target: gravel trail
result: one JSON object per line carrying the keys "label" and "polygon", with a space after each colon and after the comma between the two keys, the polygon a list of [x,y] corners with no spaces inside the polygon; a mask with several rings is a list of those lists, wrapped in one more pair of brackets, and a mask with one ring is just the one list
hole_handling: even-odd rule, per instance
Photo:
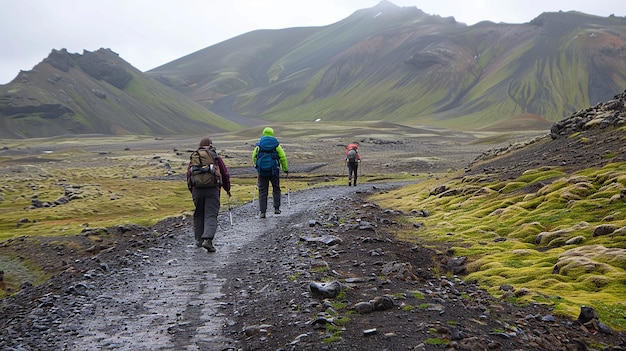
{"label": "gravel trail", "polygon": [[[192,244],[193,238],[190,221],[184,218],[169,235],[163,236],[159,244],[136,252],[127,253],[125,259],[134,261],[129,268],[98,274],[105,276],[84,283],[88,291],[81,312],[64,321],[65,329],[74,330],[76,335],[66,349],[75,350],[228,350],[230,342],[223,337],[221,329],[229,317],[220,311],[225,302],[220,302],[223,280],[218,278],[220,271],[238,263],[239,258],[258,253],[247,252],[247,244],[275,235],[295,224],[301,224],[315,208],[327,206],[336,198],[367,189],[371,189],[373,185],[360,185],[356,187],[322,187],[289,194],[283,192],[282,214],[278,215],[268,212],[267,219],[259,219],[256,213],[257,203],[249,203],[232,209],[233,224],[231,228],[228,212],[221,212],[219,219],[220,225],[214,243],[218,252],[210,254]],[[271,196],[267,207],[272,209]],[[392,183],[381,187],[393,187]]]}

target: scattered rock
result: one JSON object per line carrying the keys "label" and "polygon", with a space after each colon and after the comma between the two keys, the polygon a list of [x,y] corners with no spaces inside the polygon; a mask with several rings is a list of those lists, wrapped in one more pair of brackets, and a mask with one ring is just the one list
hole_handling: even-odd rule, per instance
{"label": "scattered rock", "polygon": [[594,237],[611,234],[612,233],[619,228],[615,225],[611,224],[602,224],[604,225],[597,226],[594,230],[593,235]]}
{"label": "scattered rock", "polygon": [[336,281],[334,281],[327,283],[322,283],[312,282],[309,284],[309,288],[314,297],[323,298],[334,298],[340,293],[343,288],[340,282]]}

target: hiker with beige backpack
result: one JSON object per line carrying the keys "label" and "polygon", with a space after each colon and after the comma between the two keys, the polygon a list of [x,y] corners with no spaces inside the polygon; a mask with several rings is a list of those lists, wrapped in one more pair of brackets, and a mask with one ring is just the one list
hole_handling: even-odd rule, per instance
{"label": "hiker with beige backpack", "polygon": [[195,206],[193,217],[194,235],[196,246],[205,248],[209,252],[216,252],[213,242],[218,225],[218,216],[220,208],[220,195],[222,186],[230,199],[230,178],[228,170],[222,159],[217,153],[210,138],[204,138],[200,141],[198,149],[192,152],[187,170],[187,186],[192,195],[193,202]]}

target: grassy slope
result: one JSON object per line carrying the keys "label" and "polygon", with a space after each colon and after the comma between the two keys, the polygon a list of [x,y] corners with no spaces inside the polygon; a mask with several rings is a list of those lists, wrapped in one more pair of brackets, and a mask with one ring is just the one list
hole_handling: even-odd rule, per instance
{"label": "grassy slope", "polygon": [[[275,121],[348,120],[392,121],[408,124],[427,124],[456,129],[481,129],[498,126],[540,129],[583,107],[608,100],[626,84],[626,64],[619,54],[626,45],[626,28],[621,18],[602,18],[574,12],[544,14],[529,24],[497,24],[485,22],[469,27],[436,17],[428,16],[415,9],[372,9],[360,10],[340,22],[324,27],[252,32],[200,51],[154,71],[154,75],[165,74],[173,81],[189,81],[193,70],[205,74],[194,88],[186,85],[181,91],[208,106],[225,93],[237,99],[233,106],[238,114]],[[531,116],[524,124],[514,123],[521,116]],[[434,59],[434,65],[418,60],[428,56]]]}
{"label": "grassy slope", "polygon": [[[580,19],[571,14],[572,18],[562,19],[557,16],[548,16],[546,22],[552,24],[541,27],[528,25],[524,28],[502,28],[498,35],[484,34],[495,30],[492,25],[479,26],[438,38],[438,50],[450,50],[456,56],[444,65],[421,72],[412,72],[399,60],[389,61],[395,70],[369,78],[359,76],[358,72],[371,73],[360,59],[362,52],[355,52],[354,57],[329,65],[328,71],[342,71],[347,65],[354,74],[346,76],[335,75],[338,86],[343,80],[353,82],[330,96],[317,99],[311,93],[324,79],[311,79],[307,87],[299,90],[299,98],[290,100],[268,111],[268,118],[279,120],[305,119],[313,115],[334,120],[341,118],[426,123],[450,128],[481,129],[523,114],[534,114],[551,121],[559,120],[573,111],[590,104],[590,90],[599,89],[590,85],[594,76],[603,75],[596,63],[590,61],[604,46],[623,47],[625,43],[607,31],[596,32],[593,28],[570,26]],[[620,91],[626,76],[626,66],[615,60],[612,77],[603,81],[604,88],[615,87],[611,92]],[[385,47],[375,47],[379,51],[388,49],[391,39],[387,38]],[[436,50],[426,46],[422,51]],[[622,25],[615,30],[625,31]],[[484,33],[483,40],[475,40]]]}

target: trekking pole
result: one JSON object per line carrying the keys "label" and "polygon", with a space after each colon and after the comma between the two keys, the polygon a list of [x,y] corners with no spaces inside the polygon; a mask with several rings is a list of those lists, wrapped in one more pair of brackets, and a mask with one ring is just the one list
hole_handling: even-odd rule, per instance
{"label": "trekking pole", "polygon": [[233,225],[233,221],[231,208],[230,201],[230,194],[228,194],[227,200],[228,208],[230,222],[231,228]]}
{"label": "trekking pole", "polygon": [[254,202],[256,197],[256,195],[258,192],[258,174],[257,177],[254,190],[253,195],[252,205],[254,206]]}
{"label": "trekking pole", "polygon": [[253,191],[252,206],[254,206],[254,204],[256,197],[256,185],[255,188],[254,187]]}
{"label": "trekking pole", "polygon": [[289,177],[289,173],[286,174],[287,184],[287,196],[288,202],[288,206],[289,208],[291,204],[290,199],[290,193],[289,180],[288,182]]}

